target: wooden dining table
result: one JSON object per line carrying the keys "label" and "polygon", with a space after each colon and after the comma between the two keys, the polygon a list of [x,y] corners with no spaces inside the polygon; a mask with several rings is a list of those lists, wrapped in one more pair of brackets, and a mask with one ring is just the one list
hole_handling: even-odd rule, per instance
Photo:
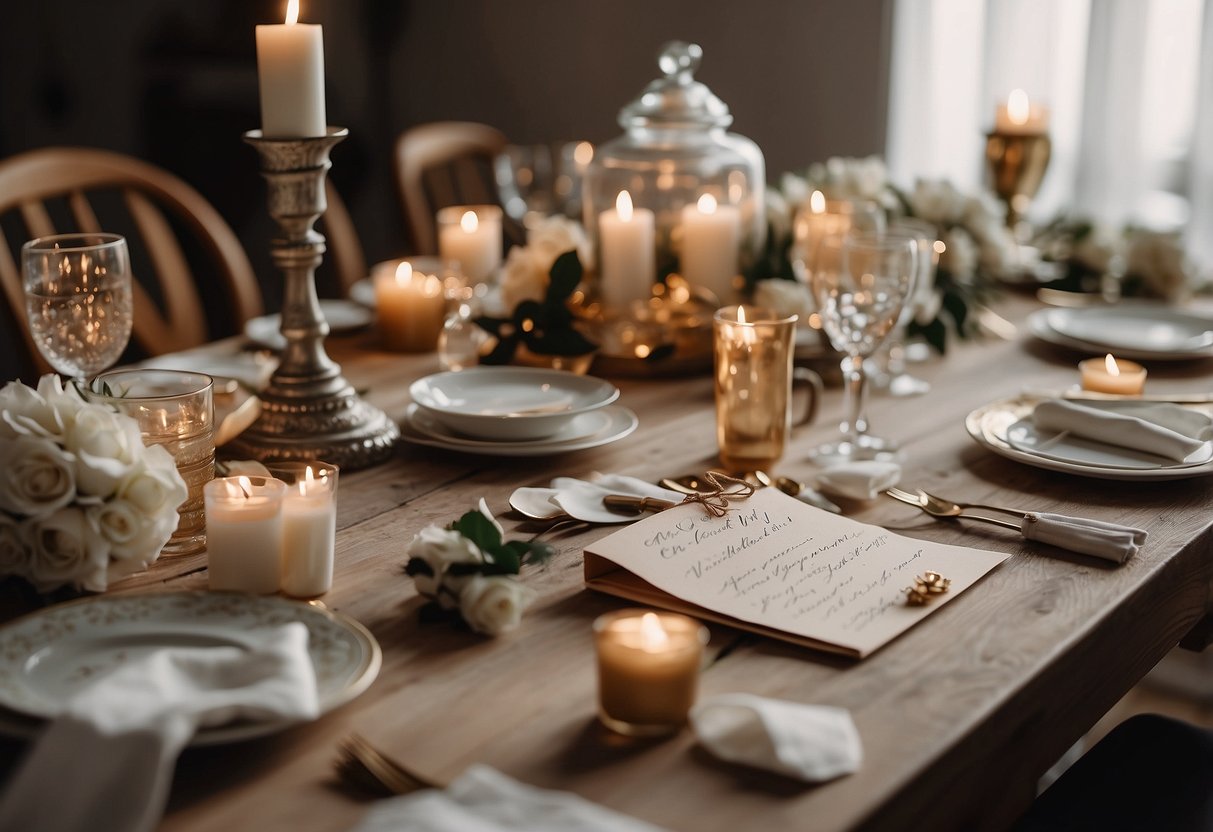
{"label": "wooden dining table", "polygon": [[[992,454],[968,437],[963,420],[970,410],[1029,388],[1062,389],[1078,382],[1077,355],[1031,340],[1022,325],[1036,300],[1016,294],[994,307],[1019,333],[950,342],[947,354],[912,367],[932,388],[914,399],[873,393],[869,410],[873,431],[901,443],[904,484],[958,499],[1070,514],[1137,526],[1150,532],[1143,549],[1122,566],[1026,541],[1012,531],[961,521],[936,521],[890,498],[844,503],[845,514],[913,537],[1012,553],[993,573],[863,661],[844,659],[713,624],[699,695],[739,692],[850,709],[864,747],[859,771],[817,786],[718,761],[698,747],[690,730],[664,740],[630,740],[603,729],[597,720],[592,621],[628,603],[584,588],[582,548],[612,531],[601,526],[554,535],[555,559],[521,576],[539,597],[516,632],[493,639],[418,616],[423,603],[403,569],[409,539],[427,523],[445,524],[485,499],[509,530],[534,528],[509,510],[508,497],[519,486],[544,486],[553,478],[611,471],[648,480],[703,471],[717,464],[712,378],[708,374],[656,379],[614,379],[641,422],[637,432],[615,444],[547,458],[499,458],[400,444],[389,463],[340,476],[335,584],[319,601],[362,622],[382,646],[382,672],[363,696],[316,721],[262,739],[185,751],[178,766],[163,830],[340,830],[354,826],[369,804],[343,789],[333,772],[340,740],[355,731],[430,780],[446,782],[480,762],[529,784],[568,791],[671,830],[1001,829],[1032,802],[1040,776],[1182,638],[1203,647],[1213,600],[1212,477],[1155,482],[1108,481],[1038,469]],[[399,420],[409,403],[409,383],[440,368],[435,354],[409,356],[380,351],[372,331],[328,340],[328,350],[367,399]],[[206,588],[206,554],[164,560],[110,589],[121,594]],[[842,412],[842,392],[829,390],[814,425],[797,430],[777,472],[807,481],[815,474],[808,450],[836,433]],[[1149,393],[1208,391],[1213,360],[1150,365]],[[240,348],[229,340],[203,349],[218,352]],[[3,753],[11,759],[19,746],[6,742]]]}

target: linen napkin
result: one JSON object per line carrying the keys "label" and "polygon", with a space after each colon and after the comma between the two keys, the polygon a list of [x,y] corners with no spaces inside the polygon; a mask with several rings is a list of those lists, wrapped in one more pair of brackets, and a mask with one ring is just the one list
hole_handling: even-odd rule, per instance
{"label": "linen napkin", "polygon": [[521,506],[533,515],[556,516],[563,512],[579,520],[599,524],[628,523],[640,517],[608,510],[603,504],[603,496],[620,495],[658,498],[678,503],[684,501],[685,495],[633,477],[595,472],[588,481],[567,477],[558,477],[553,480],[550,488],[518,488],[510,497],[510,504]]}
{"label": "linen napkin", "polygon": [[39,738],[0,800],[0,829],[27,832],[143,832],[154,828],[162,814],[176,758],[199,727],[221,724],[240,717],[258,720],[305,720],[317,718],[319,711],[315,674],[307,649],[308,630],[299,622],[249,633],[250,647],[186,647],[161,649],[124,665],[78,693]]}
{"label": "linen napkin", "polygon": [[1147,531],[1096,520],[1047,513],[1028,513],[1020,526],[1025,539],[1039,541],[1071,551],[1123,563],[1140,549],[1147,537]]}
{"label": "linen napkin", "polygon": [[429,790],[378,802],[352,832],[525,832],[663,832],[660,828],[597,805],[571,793],[545,790],[523,784],[487,766],[476,765],[469,768],[445,790]]}
{"label": "linen napkin", "polygon": [[858,770],[862,762],[862,744],[848,710],[834,707],[809,705],[771,699],[743,693],[715,695],[696,706],[690,716],[692,726],[701,744],[720,759],[768,770],[808,782],[823,782]]}
{"label": "linen napkin", "polygon": [[1033,422],[1038,429],[1059,432],[1066,431],[1073,435],[1112,445],[1150,453],[1180,462],[1203,447],[1213,432],[1213,421],[1202,414],[1169,404],[1143,404],[1112,408],[1104,408],[1060,400],[1046,400],[1037,405],[1033,414]]}
{"label": "linen napkin", "polygon": [[857,500],[873,500],[883,491],[896,485],[901,479],[901,467],[897,463],[880,461],[857,461],[843,463],[826,469],[816,476],[816,485],[821,491]]}

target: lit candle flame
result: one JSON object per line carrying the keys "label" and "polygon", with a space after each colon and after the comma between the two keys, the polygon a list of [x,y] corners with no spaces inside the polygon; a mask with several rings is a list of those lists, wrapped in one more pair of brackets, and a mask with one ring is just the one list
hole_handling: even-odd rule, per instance
{"label": "lit candle flame", "polygon": [[475,212],[470,210],[464,212],[460,220],[460,226],[465,233],[474,233],[478,228],[478,218]]}
{"label": "lit candle flame", "polygon": [[299,0],[288,0],[285,21],[286,25],[294,25],[298,23],[300,7]]}
{"label": "lit candle flame", "polygon": [[252,487],[250,479],[246,476],[239,476],[237,479],[238,486],[245,499],[252,497]]}
{"label": "lit candle flame", "polygon": [[698,211],[703,214],[714,214],[717,208],[717,200],[710,194],[703,194],[698,200],[697,205]]}
{"label": "lit candle flame", "polygon": [[576,145],[573,153],[575,162],[579,165],[586,166],[592,161],[594,153],[594,149],[591,143],[583,141]]}
{"label": "lit candle flame", "polygon": [[1121,373],[1119,366],[1113,356],[1110,353],[1105,356],[1105,363],[1106,369],[1109,375],[1117,378]]}
{"label": "lit candle flame", "polygon": [[633,204],[629,193],[626,189],[619,193],[616,202],[616,208],[619,218],[623,222],[630,222],[633,215]]}
{"label": "lit candle flame", "polygon": [[397,284],[402,286],[411,282],[413,269],[410,263],[406,262],[402,262],[396,267],[395,278]]}
{"label": "lit candle flame", "polygon": [[814,190],[810,198],[810,212],[817,214],[824,213],[826,206],[826,201],[823,193],[819,190]]}
{"label": "lit candle flame", "polygon": [[642,616],[640,629],[641,641],[641,649],[647,652],[657,652],[666,648],[669,642],[669,638],[657,614],[649,612]]}
{"label": "lit candle flame", "polygon": [[738,323],[747,323],[746,317],[745,315],[744,306],[738,306],[738,312],[737,319]]}
{"label": "lit candle flame", "polygon": [[1007,117],[1012,124],[1022,126],[1028,122],[1030,113],[1030,103],[1027,93],[1022,89],[1015,89],[1009,94],[1007,105]]}

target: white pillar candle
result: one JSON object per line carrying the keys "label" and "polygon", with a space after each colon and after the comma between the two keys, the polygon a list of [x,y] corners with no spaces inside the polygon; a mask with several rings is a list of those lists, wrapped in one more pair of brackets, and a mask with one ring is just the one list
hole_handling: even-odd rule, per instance
{"label": "white pillar candle", "polygon": [[408,261],[401,261],[393,267],[391,263],[381,267],[374,273],[374,283],[378,324],[384,345],[390,349],[411,352],[428,352],[436,349],[438,338],[444,323],[446,305],[442,280],[437,276],[416,271]]}
{"label": "white pillar candle", "polygon": [[206,512],[209,587],[213,590],[225,590],[259,594],[275,593],[279,590],[281,579],[280,553],[283,529],[282,510],[285,484],[276,479],[242,476],[234,478],[219,478],[207,483],[204,489]]}
{"label": "white pillar candle", "polygon": [[326,135],[325,85],[322,26],[298,24],[299,0],[288,0],[286,24],[256,25],[256,39],[263,135],[267,137],[313,137]]}
{"label": "white pillar candle", "polygon": [[653,285],[656,279],[655,244],[655,220],[652,210],[634,207],[629,193],[625,190],[618,195],[615,209],[604,211],[599,218],[599,246],[601,257],[600,291],[603,302],[607,307],[622,307],[636,300],[647,300],[651,295]]}
{"label": "white pillar candle", "polygon": [[454,206],[442,209],[437,213],[439,253],[442,259],[458,262],[470,283],[486,282],[493,278],[502,261],[502,212],[498,206],[482,205],[478,206]]}
{"label": "white pillar candle", "polygon": [[688,282],[713,292],[722,305],[735,301],[736,290],[735,278],[738,273],[740,242],[740,212],[734,205],[720,205],[711,194],[703,194],[695,205],[686,205],[682,211],[682,236],[681,263],[682,275]]}
{"label": "white pillar candle", "polygon": [[1009,94],[1007,102],[998,106],[996,110],[994,132],[1006,135],[1039,135],[1047,132],[1049,121],[1049,113],[1047,108],[1031,100],[1023,89],[1015,89]]}
{"label": "white pillar candle", "polygon": [[[335,552],[337,467],[326,463],[299,463],[303,467],[288,485],[283,503],[282,566],[281,590],[287,595],[299,598],[314,598],[327,592],[331,587]],[[275,465],[269,469],[278,475]]]}

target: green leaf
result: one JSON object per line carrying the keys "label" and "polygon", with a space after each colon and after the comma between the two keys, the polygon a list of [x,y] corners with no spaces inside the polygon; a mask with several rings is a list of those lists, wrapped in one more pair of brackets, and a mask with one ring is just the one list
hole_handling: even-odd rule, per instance
{"label": "green leaf", "polygon": [[566,329],[550,329],[522,334],[529,349],[538,354],[565,356],[573,356],[582,355],[596,349],[596,345],[583,336],[580,332],[572,328]]}
{"label": "green leaf", "polygon": [[495,525],[477,509],[466,513],[454,524],[454,528],[478,547],[483,552],[488,552],[499,548],[502,543],[501,533]]}
{"label": "green leaf", "polygon": [[550,280],[545,297],[545,302],[549,304],[554,303],[563,304],[576,288],[583,278],[583,271],[576,249],[562,253],[555,261],[550,271]]}
{"label": "green leaf", "polygon": [[918,335],[922,337],[940,354],[946,354],[947,329],[941,318],[937,317],[927,324],[920,324],[913,321],[907,331],[912,335]]}
{"label": "green leaf", "polygon": [[504,365],[509,363],[513,357],[520,339],[517,334],[502,338],[499,336],[497,345],[487,354],[481,357],[480,363],[486,365]]}
{"label": "green leaf", "polygon": [[966,331],[965,327],[968,315],[968,308],[965,300],[958,292],[948,291],[942,295],[942,308],[948,312],[955,322],[957,332],[961,337],[965,337]]}
{"label": "green leaf", "polygon": [[433,577],[434,572],[429,563],[420,558],[413,557],[409,559],[404,568],[405,573],[410,576],[421,575]]}
{"label": "green leaf", "polygon": [[655,347],[643,361],[651,363],[656,363],[673,356],[676,350],[676,344],[668,343]]}
{"label": "green leaf", "polygon": [[487,553],[490,560],[486,565],[484,574],[519,574],[521,567],[521,557],[507,545],[499,545]]}

